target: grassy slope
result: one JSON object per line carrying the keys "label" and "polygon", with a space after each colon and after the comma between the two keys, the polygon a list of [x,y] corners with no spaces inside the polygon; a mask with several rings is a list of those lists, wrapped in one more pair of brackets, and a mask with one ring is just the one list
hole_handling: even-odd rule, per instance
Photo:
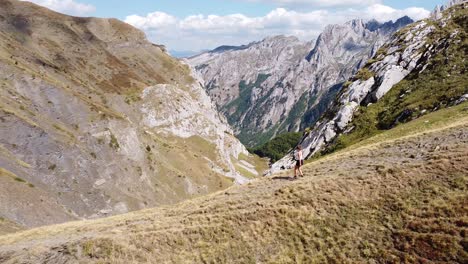
{"label": "grassy slope", "polygon": [[[436,111],[407,123],[395,127],[389,130],[381,130],[358,141],[354,141],[345,146],[339,146],[331,151],[333,153],[337,153],[346,152],[350,150],[378,143],[384,141],[394,140],[423,133],[441,128],[445,128],[449,126],[458,125],[460,120],[462,122],[468,113],[466,103]],[[305,162],[312,162],[323,157],[322,155],[316,155],[315,157]],[[340,137],[341,140],[349,135],[347,135]],[[330,151],[330,149],[326,150]]]}
{"label": "grassy slope", "polygon": [[[185,202],[176,206],[151,209],[110,218],[53,226],[0,237],[0,262],[13,263],[16,259],[27,263],[72,260],[94,263],[165,262],[188,263],[302,263],[347,263],[366,262],[372,259],[381,263],[439,261],[462,263],[468,261],[466,232],[468,225],[468,212],[464,206],[468,200],[468,103],[424,117],[438,126],[425,127],[417,120],[378,135],[377,139],[354,149],[342,151],[315,161],[305,167],[306,177],[292,182],[282,175],[257,180],[245,186],[236,186],[224,191]],[[412,136],[416,128],[420,133]]]}
{"label": "grassy slope", "polygon": [[[332,146],[323,152],[326,153],[349,146],[377,134],[411,120],[419,118],[428,113],[451,105],[464,94],[468,94],[468,75],[466,74],[468,63],[465,59],[468,53],[467,11],[459,6],[454,9],[452,18],[447,21],[447,25],[443,27],[429,20],[436,28],[435,32],[431,34],[430,41],[437,46],[437,52],[428,62],[427,67],[422,73],[414,72],[392,88],[387,94],[376,103],[367,107],[362,106],[356,114],[351,126],[355,127],[351,133],[340,136]],[[370,78],[373,74],[363,69],[359,71],[364,79]],[[453,37],[454,31],[459,33]],[[360,79],[359,73],[355,78]]]}

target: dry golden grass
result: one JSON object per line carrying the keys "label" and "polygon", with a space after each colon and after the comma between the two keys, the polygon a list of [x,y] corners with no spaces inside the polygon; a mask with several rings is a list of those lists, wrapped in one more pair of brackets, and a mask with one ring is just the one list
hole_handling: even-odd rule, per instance
{"label": "dry golden grass", "polygon": [[460,115],[454,125],[402,138],[394,138],[325,157],[304,166],[306,177],[295,180],[290,179],[291,172],[255,180],[244,186],[235,186],[217,193],[187,201],[172,207],[161,207],[93,221],[76,222],[30,230],[15,234],[0,237],[0,262],[11,263],[53,263],[69,261],[73,263],[333,263],[396,263],[400,262],[415,263],[432,262],[464,263],[468,261],[466,232],[468,225],[468,213],[466,206],[468,199],[468,119]]}

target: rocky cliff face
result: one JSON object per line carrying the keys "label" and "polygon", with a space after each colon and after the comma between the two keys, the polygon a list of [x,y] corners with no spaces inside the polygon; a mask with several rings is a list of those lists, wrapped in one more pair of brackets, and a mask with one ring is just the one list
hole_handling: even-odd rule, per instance
{"label": "rocky cliff face", "polygon": [[191,72],[188,66],[169,56],[162,47],[148,42],[143,33],[124,23],[114,19],[81,18],[65,16],[26,2],[2,0],[0,6],[0,187],[0,217],[27,227],[60,222],[75,219],[99,217],[174,202],[197,195],[215,191],[246,179],[238,173],[240,155],[245,160],[240,163],[254,174],[245,148],[234,136],[227,123],[220,117],[210,99]]}
{"label": "rocky cliff face", "polygon": [[[375,120],[362,118],[361,122],[378,122],[382,128],[387,128],[448,105],[462,101],[468,92],[466,85],[466,63],[464,59],[466,55],[466,4],[459,4],[467,1],[452,1],[445,7],[436,9],[432,18],[418,22],[397,32],[358,73],[347,82],[344,89],[327,112],[321,119],[301,141],[306,157],[310,157],[333,144],[339,135],[351,133],[364,124],[352,124],[355,113],[360,109],[360,115],[368,109],[374,112]],[[272,166],[272,172],[291,167],[293,163],[291,153]],[[408,82],[398,91],[388,96],[385,102],[380,103],[382,98],[396,85],[403,80],[417,80],[412,83]],[[378,101],[381,107],[373,107]],[[423,78],[431,81],[422,83]],[[438,90],[429,90],[433,87]]]}
{"label": "rocky cliff face", "polygon": [[314,123],[325,110],[340,88],[342,83],[360,68],[396,30],[412,22],[407,16],[396,21],[382,24],[375,21],[365,22],[361,20],[354,20],[342,25],[332,25],[327,27],[315,42],[304,43],[293,37],[280,36],[267,38],[262,41],[239,47],[222,47],[188,59],[189,63],[195,68],[205,82],[205,89],[234,128],[237,136],[246,144],[253,146],[267,141],[278,133],[301,130]]}
{"label": "rocky cliff face", "polygon": [[431,18],[437,20],[437,19],[441,19],[443,16],[443,11],[444,11],[456,5],[461,4],[467,2],[467,0],[450,0],[444,5],[440,5],[436,6],[436,7],[431,14]]}

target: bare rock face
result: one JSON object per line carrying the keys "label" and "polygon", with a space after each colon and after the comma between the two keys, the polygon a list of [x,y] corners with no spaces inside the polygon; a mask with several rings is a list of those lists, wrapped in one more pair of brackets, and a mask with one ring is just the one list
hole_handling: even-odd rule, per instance
{"label": "bare rock face", "polygon": [[194,67],[204,81],[205,89],[232,126],[242,142],[251,146],[265,142],[279,133],[304,129],[317,121],[341,87],[342,83],[358,70],[396,30],[412,22],[411,18],[405,17],[394,22],[380,23],[373,21],[354,20],[342,25],[329,25],[315,42],[302,42],[293,37],[278,36],[267,38],[261,41],[238,47],[223,47],[189,58],[188,63]]}
{"label": "bare rock face", "polygon": [[440,5],[436,6],[436,7],[431,14],[431,18],[435,19],[436,20],[441,19],[443,15],[442,12],[453,6],[467,2],[468,2],[467,0],[450,0],[444,5]]}
{"label": "bare rock face", "polygon": [[57,223],[75,219],[100,217],[174,202],[221,189],[233,184],[245,182],[246,178],[238,173],[235,167],[240,154],[248,158],[247,150],[234,136],[227,122],[219,115],[210,99],[188,66],[169,56],[162,47],[148,42],[142,32],[116,19],[79,18],[62,15],[26,2],[6,0],[0,2],[0,171],[0,217],[26,227]]}
{"label": "bare rock face", "polygon": [[[300,143],[304,149],[304,155],[309,158],[321,150],[336,137],[350,129],[349,125],[353,118],[355,112],[360,105],[366,106],[376,102],[380,99],[397,84],[412,72],[422,72],[426,69],[428,61],[439,51],[448,45],[446,40],[439,39],[435,41],[430,37],[437,30],[433,23],[438,23],[441,27],[445,27],[447,21],[450,17],[450,13],[444,14],[434,21],[434,17],[424,21],[420,21],[409,26],[396,33],[387,44],[382,47],[373,59],[353,77],[347,83],[346,87],[328,111],[306,136],[302,139]],[[288,169],[294,166],[291,153],[272,165],[271,171],[275,172],[284,169]],[[447,8],[456,4],[460,1],[452,1]],[[456,31],[452,33],[452,37],[456,35]]]}

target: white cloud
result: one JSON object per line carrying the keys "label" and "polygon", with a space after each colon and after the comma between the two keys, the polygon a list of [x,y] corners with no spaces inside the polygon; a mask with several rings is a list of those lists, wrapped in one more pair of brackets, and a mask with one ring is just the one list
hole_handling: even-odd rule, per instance
{"label": "white cloud", "polygon": [[[402,10],[395,9],[384,5],[378,4],[370,6],[366,10],[367,16],[363,16],[369,18],[374,18],[380,21],[385,21],[398,19],[398,18],[406,15],[410,17],[415,20],[419,20],[428,17],[431,12],[423,8],[413,7]],[[356,11],[354,12],[360,13],[360,11]]]}
{"label": "white cloud", "polygon": [[340,24],[355,18],[370,19],[376,19],[381,22],[398,19],[406,14],[416,20],[429,16],[430,12],[422,8],[414,7],[402,10],[396,9],[380,4],[375,4],[360,9],[352,8],[333,10],[323,9],[307,12],[302,12],[280,8],[275,9],[264,16],[258,17],[251,17],[241,14],[234,14],[222,16],[214,15],[193,15],[183,18],[177,18],[169,14],[161,12],[150,13],[146,16],[130,15],[124,21],[145,31],[152,41],[166,45],[171,50],[200,50],[213,48],[222,45],[239,45],[262,39],[267,36],[280,34],[297,36],[303,40],[312,40],[317,37],[321,30],[328,24]]}
{"label": "white cloud", "polygon": [[[46,7],[55,11],[71,15],[83,15],[88,14],[95,11],[95,7],[93,5],[76,2],[73,0],[27,0],[28,2],[32,2],[39,5]],[[21,0],[24,1],[26,0]]]}
{"label": "white cloud", "polygon": [[177,23],[177,19],[174,17],[165,13],[161,12],[152,12],[154,13],[150,13],[145,17],[143,17],[136,15],[127,16],[125,21],[130,24],[138,28],[145,30],[156,28],[160,28],[167,27],[174,25]]}

